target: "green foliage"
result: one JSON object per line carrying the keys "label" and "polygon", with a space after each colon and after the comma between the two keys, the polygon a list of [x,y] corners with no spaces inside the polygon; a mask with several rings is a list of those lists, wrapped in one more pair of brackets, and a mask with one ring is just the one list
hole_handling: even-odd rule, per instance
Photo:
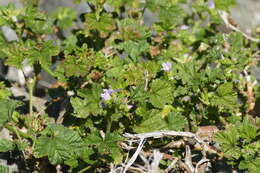
{"label": "green foliage", "polygon": [[1,127],[10,120],[11,120],[12,116],[13,113],[15,109],[18,105],[18,102],[13,100],[7,99],[0,99],[0,126]]}
{"label": "green foliage", "polygon": [[70,8],[63,7],[62,9],[62,7],[58,9],[54,12],[53,17],[56,18],[57,26],[58,26],[62,29],[66,29],[72,26],[73,26],[74,22],[74,20],[76,20],[77,15],[76,11]]}
{"label": "green foliage", "polygon": [[115,29],[115,21],[112,19],[111,15],[107,14],[108,13],[103,13],[97,16],[97,15],[93,13],[90,13],[85,15],[86,21],[85,25],[87,30],[86,29],[85,33],[87,37],[92,31],[97,31],[99,32],[101,37],[106,37],[109,33]]}
{"label": "green foliage", "polygon": [[14,150],[15,146],[12,141],[5,139],[0,139],[0,152],[5,152],[9,151]]}
{"label": "green foliage", "polygon": [[176,111],[177,112],[172,111],[174,112],[170,112],[167,117],[168,125],[169,126],[169,130],[181,131],[187,126],[188,122],[185,116],[184,117],[181,113]]}
{"label": "green foliage", "polygon": [[232,164],[239,164],[239,168],[242,169],[246,169],[250,172],[254,172],[256,171],[258,166],[259,166],[259,159],[260,149],[259,147],[260,143],[256,140],[258,139],[260,134],[258,129],[257,128],[252,122],[248,120],[244,120],[243,122],[239,122],[234,125],[232,125],[225,130],[226,131],[221,131],[216,134],[215,137],[216,141],[219,143],[221,148],[228,159],[230,159]]}
{"label": "green foliage", "polygon": [[11,93],[4,83],[5,82],[0,82],[0,99],[7,99],[10,95],[11,97]]}
{"label": "green foliage", "polygon": [[85,142],[88,146],[92,146],[98,149],[99,153],[102,154],[110,154],[116,164],[122,163],[121,162],[123,158],[122,157],[121,150],[117,144],[122,138],[118,134],[114,133],[111,133],[105,134],[105,137],[100,136],[100,135],[97,131],[93,131],[86,139],[85,137]]}
{"label": "green foliage", "polygon": [[60,164],[67,160],[76,159],[79,157],[84,146],[83,140],[81,138],[76,132],[72,130],[61,125],[50,125],[43,131],[41,136],[38,139],[35,144],[34,148],[34,152],[35,156],[39,158],[42,157],[47,156],[51,163],[54,164]]}
{"label": "green foliage", "polygon": [[184,11],[181,7],[177,5],[169,6],[167,5],[165,9],[161,10],[159,13],[159,23],[161,28],[162,26],[162,29],[168,30],[172,29],[177,25],[181,23],[185,16],[186,15]]}
{"label": "green foliage", "polygon": [[223,10],[228,10],[229,7],[233,5],[235,5],[236,1],[234,0],[215,0],[216,8]]}
{"label": "green foliage", "polygon": [[161,80],[159,79],[152,81],[150,88],[150,93],[149,95],[151,103],[156,107],[161,108],[166,104],[171,104],[173,100],[172,91],[171,85],[166,81]]}
{"label": "green foliage", "polygon": [[102,113],[101,104],[100,106],[100,101],[101,87],[98,85],[93,85],[91,89],[82,89],[78,91],[78,94],[79,96],[85,98],[83,99],[82,99],[78,97],[71,98],[71,103],[74,109],[74,116],[81,118],[85,118],[90,115],[97,115],[101,113]]}
{"label": "green foliage", "polygon": [[9,167],[4,165],[0,165],[0,172],[3,173],[9,173],[10,172]]}
{"label": "green foliage", "polygon": [[[27,101],[13,96],[9,88],[16,84],[0,81],[0,127],[8,128],[12,134],[13,140],[0,139],[0,152],[7,152],[17,149],[24,153],[33,165],[38,165],[44,156],[54,166],[59,164],[70,172],[102,170],[107,173],[111,163],[121,164],[128,155],[122,148],[122,133],[133,132],[139,133],[164,130],[187,131],[194,132],[202,126],[209,125],[225,129],[217,133],[212,143],[217,142],[232,168],[246,170],[253,173],[259,170],[259,129],[257,105],[253,110],[252,105],[259,103],[259,85],[252,85],[254,78],[250,76],[252,67],[259,65],[255,58],[260,43],[254,43],[247,39],[239,32],[221,30],[223,22],[217,11],[226,10],[234,4],[235,0],[216,0],[212,1],[200,0],[193,1],[188,4],[186,0],[148,0],[144,1],[134,0],[85,0],[92,11],[78,16],[77,12],[71,8],[59,8],[50,14],[42,12],[36,7],[37,1],[28,1],[26,7],[18,9],[13,5],[0,6],[0,26],[8,26],[17,34],[18,40],[9,41],[0,29],[0,57],[5,65],[22,69],[26,64],[35,68],[31,76],[38,83],[41,77],[41,70],[49,73],[58,82],[46,89],[48,101],[42,111],[32,95],[37,94],[39,89],[29,82],[30,78],[26,76],[29,92],[29,112],[24,111],[25,103],[21,109],[18,100]],[[185,149],[181,146],[174,149],[174,153],[164,147],[161,152],[170,153],[176,158],[185,159]],[[146,151],[156,146],[163,146],[172,141],[164,140],[149,140]],[[146,25],[146,12],[154,14],[154,21]],[[159,166],[163,169],[170,165],[164,157]],[[211,164],[215,164],[221,157],[215,156]],[[208,7],[208,2],[215,2],[215,7]],[[34,166],[32,172],[40,168]],[[55,42],[48,38],[56,38]]]}
{"label": "green foliage", "polygon": [[238,106],[237,99],[237,95],[233,88],[233,87],[232,83],[226,83],[221,85],[217,88],[217,89],[215,94],[212,97],[211,102],[212,104],[221,108],[232,110],[236,110],[236,109]]}
{"label": "green foliage", "polygon": [[135,130],[136,132],[141,133],[147,132],[154,131],[164,130],[168,128],[168,126],[166,121],[161,115],[160,117],[159,111],[155,110],[150,110],[152,111],[147,112],[147,115],[143,115],[144,117],[144,119],[142,123],[135,128]]}

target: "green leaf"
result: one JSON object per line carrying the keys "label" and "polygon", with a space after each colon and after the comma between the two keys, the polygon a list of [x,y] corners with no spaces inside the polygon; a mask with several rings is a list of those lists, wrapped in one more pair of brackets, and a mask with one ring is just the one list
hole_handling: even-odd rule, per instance
{"label": "green leaf", "polygon": [[42,157],[47,156],[51,163],[55,165],[56,164],[60,164],[64,163],[64,161],[78,158],[80,155],[82,151],[84,144],[81,138],[78,134],[78,133],[72,130],[61,125],[56,125],[54,124],[49,126],[43,131],[41,136],[37,139],[34,148],[34,154],[37,158],[41,158]]}
{"label": "green leaf", "polygon": [[7,61],[6,59],[5,64],[8,65],[13,66],[18,68],[22,68],[22,62],[24,61],[26,54],[25,56],[26,52],[21,50],[27,50],[23,43],[15,43],[17,42],[10,44],[5,47],[2,48],[2,53],[7,57]]}
{"label": "green leaf", "polygon": [[260,159],[258,156],[258,158],[247,160],[242,160],[239,165],[239,169],[244,169],[248,170],[248,173],[255,173],[259,171],[260,165]]}
{"label": "green leaf", "polygon": [[149,94],[144,90],[144,85],[141,85],[133,89],[131,89],[131,99],[132,97],[133,101],[137,101],[141,102],[141,103],[146,101],[147,98],[149,98]]}
{"label": "green leaf", "polygon": [[121,39],[126,41],[129,40],[136,41],[140,40],[144,40],[148,38],[151,34],[147,29],[145,26],[139,24],[137,20],[132,19],[128,18],[121,20],[118,23],[119,30],[121,38]]}
{"label": "green leaf", "polygon": [[86,20],[85,24],[86,26],[86,35],[89,35],[93,29],[99,32],[101,36],[101,37],[105,37],[111,32],[115,29],[115,20],[107,13],[103,13],[99,16],[97,17],[95,13],[90,13],[85,15]]}
{"label": "green leaf", "polygon": [[5,86],[4,82],[0,82],[0,99],[7,99],[10,95],[11,97],[11,93],[9,89]]}
{"label": "green leaf", "polygon": [[232,49],[240,50],[243,46],[243,39],[244,41],[243,36],[241,33],[237,32],[233,32],[231,33],[230,33],[228,38],[230,45],[231,43]]}
{"label": "green leaf", "polygon": [[0,100],[0,127],[1,127],[7,122],[11,119],[12,115],[15,110],[15,109],[18,105],[18,102],[13,100],[1,99]]}
{"label": "green leaf", "polygon": [[148,74],[148,78],[155,78],[157,74],[157,72],[161,71],[160,70],[160,68],[159,64],[153,61],[147,61],[141,64],[145,69],[148,73],[147,76]]}
{"label": "green leaf", "polygon": [[107,133],[105,136],[104,144],[104,148],[105,150],[109,150],[110,155],[113,159],[115,164],[117,164],[121,163],[123,159],[123,155],[121,151],[121,149],[118,144],[122,139],[122,138],[119,134],[115,133]]}
{"label": "green leaf", "polygon": [[241,137],[245,139],[249,142],[250,142],[256,138],[259,134],[257,131],[258,130],[257,127],[256,127],[248,120],[244,120],[238,127],[239,133]]}
{"label": "green leaf", "polygon": [[92,114],[93,115],[97,115],[102,113],[102,109],[100,103],[101,100],[100,97],[102,90],[100,86],[101,85],[96,84],[91,87],[93,88],[87,89],[82,89],[78,91],[78,95],[83,98],[84,99],[82,99],[78,97],[72,97],[71,100],[70,100],[74,110],[73,116],[80,118],[85,118]]}
{"label": "green leaf", "polygon": [[4,165],[0,165],[0,173],[10,173],[9,167]]}
{"label": "green leaf", "polygon": [[113,77],[118,78],[122,77],[122,76],[124,72],[124,70],[122,70],[122,66],[118,67],[116,67],[109,69],[106,71],[106,75],[109,77]]}
{"label": "green leaf", "polygon": [[51,58],[52,56],[56,56],[59,52],[59,48],[58,46],[54,46],[54,44],[52,40],[48,40],[48,41],[41,43],[36,43],[32,41],[27,41],[26,40],[25,45],[28,51],[26,54],[27,57],[28,55],[28,59],[30,64],[35,64],[33,63],[38,62],[44,67],[49,67],[51,64]]}
{"label": "green leaf", "polygon": [[184,116],[179,112],[170,112],[167,117],[168,117],[167,122],[168,122],[169,130],[181,131],[182,130],[188,125],[188,122],[185,116]]}
{"label": "green leaf", "polygon": [[85,142],[87,145],[91,145],[96,147],[100,153],[104,154],[108,154],[113,158],[114,162],[118,164],[121,163],[121,162],[123,158],[120,147],[118,146],[118,142],[123,139],[122,138],[121,136],[115,133],[107,133],[104,138],[101,137],[98,131],[93,131],[89,136],[85,138]]}
{"label": "green leaf", "polygon": [[160,1],[162,0],[148,0],[150,1],[146,1],[146,7],[152,11],[156,11],[161,9],[162,8],[169,6],[170,3],[172,3],[168,0]]}
{"label": "green leaf", "polygon": [[70,171],[69,169],[70,172],[73,168],[75,168],[79,166],[78,160],[73,158],[73,159],[68,160],[64,161],[64,164],[68,165],[70,167]]}
{"label": "green leaf", "polygon": [[25,150],[26,148],[30,147],[27,141],[15,141],[15,144],[18,150],[21,151]]}
{"label": "green leaf", "polygon": [[51,60],[52,56],[56,56],[59,52],[59,47],[54,45],[52,40],[49,40],[45,42],[37,42],[30,40],[26,40],[25,42],[21,42],[23,41],[13,43],[2,49],[3,53],[7,56],[6,64],[12,66],[19,68],[23,68],[24,60],[27,59],[30,66],[36,63],[40,63],[41,66],[45,71],[50,72],[49,68],[51,64]]}
{"label": "green leaf", "polygon": [[201,81],[202,77],[202,73],[198,71],[199,66],[201,65],[193,61],[189,61],[191,62],[181,63],[180,63],[177,65],[178,71],[179,69],[178,76],[182,81],[185,86],[189,86],[192,90],[197,92],[197,91],[202,83]]}
{"label": "green leaf", "polygon": [[20,15],[23,11],[24,10],[20,8],[20,9],[15,7],[14,3],[10,3],[6,6],[0,6],[0,26],[13,24],[13,21],[11,20],[13,16],[17,16],[16,17]]}
{"label": "green leaf", "polygon": [[57,19],[57,24],[60,28],[65,29],[70,27],[73,26],[74,22],[74,21],[77,17],[77,13],[76,13],[75,9],[65,7],[61,7],[59,8],[53,13],[53,17]]}
{"label": "green leaf", "polygon": [[129,86],[130,85],[135,85],[137,86],[143,83],[144,79],[144,73],[137,67],[139,66],[137,66],[132,63],[130,64],[129,64],[127,69],[124,74],[125,75],[123,75],[126,80]]}
{"label": "green leaf", "polygon": [[140,55],[143,53],[148,51],[149,49],[149,45],[146,40],[142,40],[137,42],[135,41],[130,40],[123,42],[116,46],[114,47],[120,49],[120,50],[124,50],[126,54],[127,53],[130,56],[133,61],[133,62],[137,63],[140,58]]}
{"label": "green leaf", "polygon": [[231,6],[235,5],[236,3],[236,1],[234,0],[215,0],[214,3],[215,1],[215,5],[217,9],[226,10]]}
{"label": "green leaf", "polygon": [[166,81],[165,80],[157,79],[153,81],[152,82],[150,86],[150,100],[153,106],[158,107],[156,108],[161,108],[166,104],[171,104],[173,100],[173,94],[171,85]]}
{"label": "green leaf", "polygon": [[138,133],[142,133],[149,132],[153,131],[166,130],[168,129],[168,125],[167,121],[163,118],[158,110],[154,110],[154,109],[150,111],[147,111],[145,117],[143,114],[143,119],[142,123],[134,127],[134,131]]}
{"label": "green leaf", "polygon": [[96,130],[92,132],[90,132],[92,133],[88,135],[84,140],[87,145],[99,145],[99,143],[103,141],[103,140],[98,131]]}
{"label": "green leaf", "polygon": [[212,97],[210,101],[211,101],[212,105],[219,106],[217,107],[228,109],[232,111],[236,110],[237,106],[238,108],[237,95],[233,88],[233,84],[230,82],[222,84],[218,87],[216,92],[214,96]]}
{"label": "green leaf", "polygon": [[238,159],[240,157],[241,153],[240,148],[237,146],[239,138],[239,134],[236,128],[237,127],[232,126],[227,129],[223,131],[219,131],[215,136],[215,140],[220,144],[220,146],[224,152],[227,157],[233,157]]}
{"label": "green leaf", "polygon": [[15,146],[12,141],[5,139],[1,138],[3,139],[0,139],[0,152],[5,152],[10,151],[16,148],[15,147]]}
{"label": "green leaf", "polygon": [[106,0],[106,3],[115,9],[115,11],[120,12],[120,7],[124,6],[131,7],[129,8],[134,7],[138,7],[138,6],[140,3],[140,1],[136,0],[115,0],[117,1],[113,0]]}
{"label": "green leaf", "polygon": [[69,54],[65,55],[65,59],[59,66],[60,70],[62,69],[65,74],[66,77],[76,76],[77,77],[83,77],[87,75],[90,71],[92,67],[96,65],[96,63],[100,63],[98,62],[101,58],[103,61],[103,63],[106,63],[106,60],[100,57],[100,55],[96,54],[93,50],[88,48],[86,44],[85,44],[81,47],[75,47],[75,49],[71,48],[71,50],[75,51],[73,55]]}
{"label": "green leaf", "polygon": [[85,162],[90,164],[94,164],[96,160],[91,160],[90,156],[96,152],[91,148],[93,147],[84,147],[81,155],[81,159]]}
{"label": "green leaf", "polygon": [[63,41],[62,45],[64,46],[65,54],[67,54],[71,53],[75,48],[76,50],[77,44],[77,37],[75,35],[71,35],[67,37],[66,40]]}
{"label": "green leaf", "polygon": [[165,30],[169,30],[171,29],[182,22],[185,16],[186,15],[184,10],[179,6],[178,5],[174,5],[169,7],[167,7],[160,10],[159,15],[159,23]]}
{"label": "green leaf", "polygon": [[32,7],[32,3],[31,5],[26,7],[24,11],[24,15],[20,17],[24,20],[24,21],[27,28],[29,28],[34,32],[40,34],[47,34],[52,32],[52,25],[53,21],[44,14],[40,12],[39,11],[37,8]]}

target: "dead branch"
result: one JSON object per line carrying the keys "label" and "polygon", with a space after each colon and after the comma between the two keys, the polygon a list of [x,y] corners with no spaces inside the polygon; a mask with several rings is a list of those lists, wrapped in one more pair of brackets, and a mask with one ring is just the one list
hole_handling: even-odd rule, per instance
{"label": "dead branch", "polygon": [[185,163],[189,169],[191,171],[188,171],[193,173],[195,169],[193,165],[192,164],[192,159],[190,147],[191,146],[187,145],[185,147],[185,154],[186,152],[185,159]]}
{"label": "dead branch", "polygon": [[233,30],[240,33],[246,38],[249,40],[256,42],[260,42],[260,39],[254,38],[243,32],[238,28],[233,25],[229,22],[229,16],[227,12],[223,11],[218,11],[220,16],[224,22],[226,26],[232,30]]}
{"label": "dead branch", "polygon": [[160,150],[154,150],[153,153],[153,161],[151,165],[149,166],[148,171],[148,172],[153,173],[158,173],[159,171],[159,166],[160,162],[163,157],[163,154],[158,151]]}
{"label": "dead branch", "polygon": [[126,165],[123,171],[123,173],[125,173],[131,166],[135,161],[141,151],[142,148],[145,142],[145,138],[140,138],[140,141],[138,147],[133,155]]}
{"label": "dead branch", "polygon": [[[174,163],[175,165],[178,160],[179,165],[187,171],[191,173],[194,173],[199,166],[207,161],[206,156],[206,151],[210,151],[212,150],[208,144],[201,139],[200,138],[197,134],[189,132],[166,131],[165,131],[156,131],[158,132],[154,132],[135,134],[131,134],[127,133],[123,135],[129,139],[134,140],[140,139],[139,140],[139,144],[135,152],[124,168],[124,169],[123,173],[124,173],[133,165],[139,154],[141,159],[145,162],[148,167],[149,168],[149,163],[147,164],[148,160],[143,155],[142,157],[141,151],[144,144],[144,140],[148,138],[161,138],[167,136],[179,136],[195,140],[197,144],[199,144],[203,150],[203,157],[201,161],[199,161],[195,169],[192,164],[192,160],[191,151],[189,145],[186,145],[185,150],[186,148],[185,163],[180,160],[175,159]],[[154,170],[158,169],[159,164],[158,166],[159,161],[164,157],[161,155],[157,157],[159,158],[155,158],[155,153],[153,159],[153,161],[154,165],[152,165],[153,169],[149,169],[147,170]],[[171,169],[171,168],[170,167],[165,170],[167,171]],[[156,162],[156,167],[155,165]]]}

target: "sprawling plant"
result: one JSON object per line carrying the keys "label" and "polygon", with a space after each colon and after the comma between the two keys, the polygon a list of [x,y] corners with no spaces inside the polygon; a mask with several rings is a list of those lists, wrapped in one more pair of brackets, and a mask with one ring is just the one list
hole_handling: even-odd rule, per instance
{"label": "sprawling plant", "polygon": [[[26,100],[14,96],[10,88],[15,85],[5,80],[0,83],[0,127],[8,129],[12,135],[12,139],[0,139],[0,152],[16,152],[23,156],[24,168],[30,171],[41,171],[47,167],[73,172],[109,172],[111,165],[121,165],[132,152],[126,146],[124,133],[145,133],[165,130],[195,132],[202,127],[213,126],[221,129],[208,144],[216,146],[211,156],[211,171],[216,170],[219,160],[225,161],[231,168],[256,173],[260,165],[259,120],[255,105],[259,99],[259,88],[251,74],[251,69],[258,65],[259,41],[248,36],[232,25],[224,15],[229,6],[234,4],[234,0],[197,0],[190,2],[183,0],[86,0],[91,12],[79,16],[72,8],[59,8],[54,13],[45,13],[37,10],[37,1],[25,1],[25,8],[17,8],[11,4],[0,8],[0,26],[8,27],[16,33],[17,39],[9,41],[1,30],[0,35],[0,57],[5,65],[24,70],[25,65],[33,67],[34,71],[26,77],[25,87],[28,91],[29,105]],[[192,171],[191,167],[180,166],[188,152],[186,146],[193,146],[192,141],[181,137],[167,137],[160,139],[150,139],[143,148],[147,155],[156,147],[168,157],[163,157],[158,165],[158,169],[165,170],[176,157],[180,161],[171,169]],[[44,90],[50,99],[40,111],[36,102],[37,85],[41,80],[44,71],[55,79],[56,83]],[[167,144],[180,140],[184,143],[176,147]],[[153,15],[151,22],[147,17],[147,13]],[[199,149],[195,147],[191,151],[195,153]]]}

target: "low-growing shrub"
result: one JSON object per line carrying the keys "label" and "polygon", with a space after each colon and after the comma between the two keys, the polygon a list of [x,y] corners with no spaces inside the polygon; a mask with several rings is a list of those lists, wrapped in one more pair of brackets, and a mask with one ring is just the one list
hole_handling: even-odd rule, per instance
{"label": "low-growing shrub", "polygon": [[[16,33],[17,39],[9,41],[4,32],[0,31],[0,56],[5,66],[14,67],[23,71],[26,77],[26,85],[18,87],[15,83],[3,79],[0,85],[0,126],[9,130],[12,139],[0,139],[0,152],[18,153],[23,170],[43,172],[56,167],[56,171],[73,172],[91,172],[126,171],[127,165],[130,173],[139,170],[146,157],[156,161],[156,158],[149,157],[156,148],[165,155],[157,163],[157,169],[193,172],[199,171],[193,165],[201,166],[200,159],[211,164],[204,169],[210,172],[217,172],[219,162],[223,161],[232,169],[255,173],[260,169],[259,114],[255,105],[259,99],[259,87],[251,73],[252,69],[258,65],[259,51],[259,40],[243,33],[226,17],[229,6],[234,5],[234,0],[197,0],[190,2],[183,0],[86,0],[91,12],[78,15],[74,9],[62,7],[51,13],[40,12],[37,7],[37,1],[24,1],[24,8],[17,8],[12,4],[0,7],[0,26],[8,27]],[[210,136],[205,131],[206,137],[201,143],[186,136],[164,137],[157,139],[148,139],[142,149],[140,159],[134,160],[136,165],[129,164],[129,155],[138,154],[132,147],[138,147],[123,133],[141,133],[165,131],[195,133],[203,127],[214,127],[222,130]],[[56,80],[55,84],[43,89],[48,98],[47,102],[38,104],[36,94],[40,89],[38,85],[42,79],[43,72],[47,73]],[[16,97],[13,92],[13,87],[24,88],[28,91],[26,98]],[[196,147],[196,142],[212,148],[212,152]],[[26,74],[24,68],[28,66],[33,67],[33,72]],[[153,20],[147,19],[147,14],[151,15]],[[170,168],[172,160],[177,162]]]}

